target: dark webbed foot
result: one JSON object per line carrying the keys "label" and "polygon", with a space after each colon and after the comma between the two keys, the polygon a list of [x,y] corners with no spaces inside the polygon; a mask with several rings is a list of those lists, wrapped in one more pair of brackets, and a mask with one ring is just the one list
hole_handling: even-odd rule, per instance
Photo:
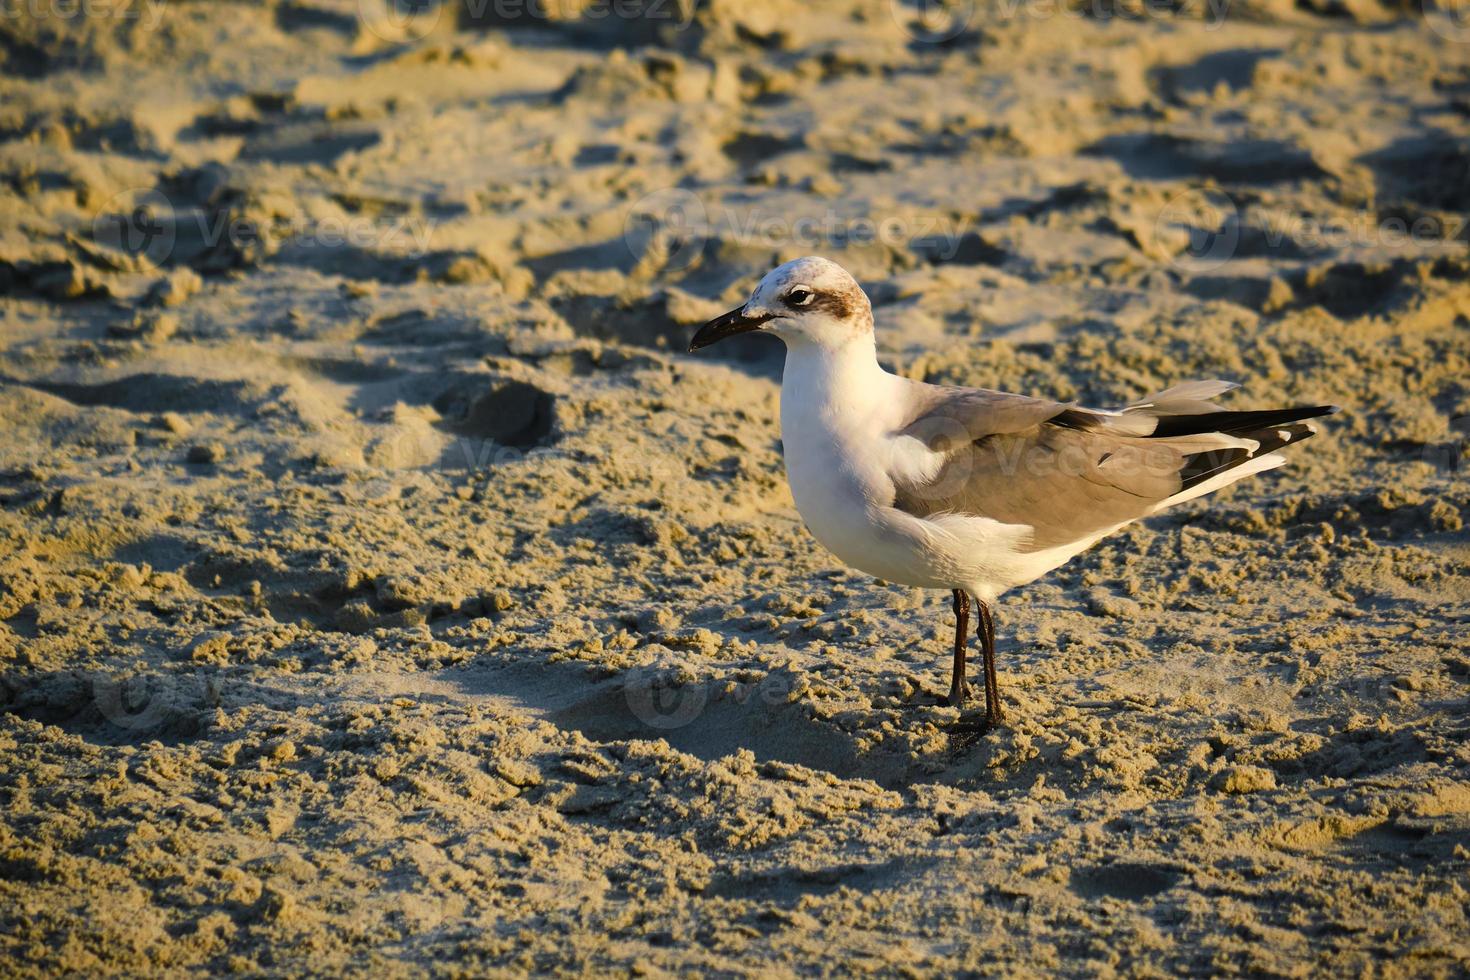
{"label": "dark webbed foot", "polygon": [[951,749],[962,750],[978,741],[1000,726],[992,724],[980,711],[968,714],[945,728],[951,738]]}

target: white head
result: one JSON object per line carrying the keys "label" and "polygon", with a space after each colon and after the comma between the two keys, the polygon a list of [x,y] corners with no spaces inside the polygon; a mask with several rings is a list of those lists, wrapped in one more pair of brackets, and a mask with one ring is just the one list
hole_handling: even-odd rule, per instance
{"label": "white head", "polygon": [[835,262],[816,256],[809,256],[790,261],[774,269],[761,280],[745,305],[708,323],[695,334],[689,349],[694,351],[732,335],[760,330],[775,334],[790,346],[810,344],[836,350],[857,338],[872,339],[873,319],[869,299],[850,274]]}

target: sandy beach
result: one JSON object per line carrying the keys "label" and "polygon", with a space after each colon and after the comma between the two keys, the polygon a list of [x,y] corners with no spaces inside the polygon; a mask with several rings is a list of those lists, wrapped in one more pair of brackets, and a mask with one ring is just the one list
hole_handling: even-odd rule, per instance
{"label": "sandy beach", "polygon": [[[1470,39],[1465,6],[1355,0],[980,0],[943,7],[886,0],[544,0],[382,5],[379,0],[5,0],[0,10],[0,975],[709,975],[1454,977],[1470,974]],[[1009,725],[979,738],[941,698],[949,684],[949,595],[885,584],[843,567],[804,529],[785,482],[778,421],[781,345],[760,335],[684,354],[696,326],[737,304],[774,264],[809,253],[842,262],[872,297],[882,363],[907,377],[1114,406],[1194,377],[1242,382],[1228,406],[1342,405],[1291,464],[1129,528],[998,605],[999,666]]]}

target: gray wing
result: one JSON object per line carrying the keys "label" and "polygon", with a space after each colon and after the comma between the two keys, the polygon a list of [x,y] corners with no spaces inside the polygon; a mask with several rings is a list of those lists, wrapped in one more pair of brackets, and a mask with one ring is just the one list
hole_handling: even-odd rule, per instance
{"label": "gray wing", "polygon": [[984,390],[925,387],[915,419],[902,430],[944,456],[940,470],[921,479],[896,479],[895,507],[919,517],[950,511],[1033,527],[1033,550],[1081,541],[1148,514],[1176,494],[1260,454],[1310,434],[1310,427],[1290,425],[1294,420],[1326,413],[1324,408],[1285,409],[1268,412],[1227,412],[1208,400],[1237,386],[1223,382],[1192,382],[1136,402],[1120,411],[1089,410],[1072,405]]}

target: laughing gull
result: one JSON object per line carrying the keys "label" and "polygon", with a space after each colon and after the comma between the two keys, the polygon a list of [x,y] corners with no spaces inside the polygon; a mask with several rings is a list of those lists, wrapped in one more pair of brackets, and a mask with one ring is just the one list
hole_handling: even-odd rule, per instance
{"label": "laughing gull", "polygon": [[968,621],[973,599],[983,660],[987,730],[1003,721],[995,670],[993,604],[999,595],[1055,569],[1102,538],[1132,522],[1286,462],[1277,450],[1316,433],[1308,419],[1334,413],[1336,406],[1308,406],[1258,411],[1223,411],[1210,400],[1239,386],[1216,380],[1186,383],[1112,411],[996,391],[927,384],[888,373],[877,362],[873,318],[868,297],[843,267],[820,257],[805,257],[780,265],[763,278],[747,303],[703,326],[690,341],[690,352],[751,330],[773,333],[787,345],[782,384],[780,422],[787,476],[796,506],[812,535],[847,565],[891,583],[951,590],[956,623],[949,704],[960,707],[971,690],[964,677]]}

